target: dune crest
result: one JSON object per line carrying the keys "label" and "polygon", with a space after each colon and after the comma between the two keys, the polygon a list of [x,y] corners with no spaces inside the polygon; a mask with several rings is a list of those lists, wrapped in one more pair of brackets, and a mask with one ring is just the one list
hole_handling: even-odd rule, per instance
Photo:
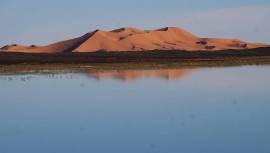
{"label": "dune crest", "polygon": [[242,50],[263,47],[269,47],[269,45],[260,43],[249,43],[236,39],[205,38],[201,38],[195,35],[180,28],[176,27],[167,27],[159,29],[153,30],[141,30],[134,28],[128,27],[125,27],[109,31],[96,30],[88,33],[80,37],[56,43],[45,46],[23,46],[14,44],[5,46],[0,49],[0,51],[13,52],[40,53],[53,53],[76,52],[85,52],[108,51],[128,51],[171,50],[201,51],[206,50],[215,51],[232,49],[235,50]]}

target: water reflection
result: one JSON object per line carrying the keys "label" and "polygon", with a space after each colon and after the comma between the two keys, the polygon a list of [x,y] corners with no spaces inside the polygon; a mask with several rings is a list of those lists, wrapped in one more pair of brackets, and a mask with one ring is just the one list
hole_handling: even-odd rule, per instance
{"label": "water reflection", "polygon": [[109,78],[121,80],[129,82],[129,81],[133,81],[138,80],[138,79],[147,77],[152,78],[160,78],[168,80],[178,80],[184,77],[189,74],[194,70],[192,69],[177,69],[169,70],[171,69],[168,69],[164,70],[132,70],[114,71],[100,71],[102,72],[89,73],[89,77],[93,78],[97,80],[103,80],[107,78]]}
{"label": "water reflection", "polygon": [[[177,153],[181,152],[194,153],[208,152],[215,153],[269,153],[270,105],[270,67],[256,66],[248,66],[244,67],[208,68],[161,70],[134,70],[112,71],[56,72],[27,72],[12,74],[12,73],[0,75],[0,153],[48,153],[52,152],[63,153],[109,153],[113,152],[144,153]],[[132,81],[132,83],[125,83],[125,81]]]}
{"label": "water reflection", "polygon": [[70,80],[74,79],[78,79],[78,73],[71,73],[57,72],[45,73],[39,72],[28,74],[30,73],[25,72],[23,73],[18,72],[14,73],[1,75],[0,73],[0,80],[7,81],[21,81],[25,82],[26,81],[30,81],[34,79],[51,79],[49,78],[55,79],[66,80],[66,79]]}
{"label": "water reflection", "polygon": [[0,75],[0,80],[9,81],[19,80],[22,81],[29,81],[36,78],[41,77],[45,78],[62,79],[76,79],[78,78],[78,74],[82,74],[86,76],[91,79],[93,79],[99,81],[107,79],[107,78],[129,82],[138,80],[144,78],[159,78],[167,80],[179,80],[184,77],[190,74],[195,69],[164,69],[162,70],[114,70],[102,71],[78,72],[73,73],[60,71],[44,72],[39,72],[33,73],[33,72],[30,74],[26,72],[21,73],[19,72],[13,74],[5,75]]}

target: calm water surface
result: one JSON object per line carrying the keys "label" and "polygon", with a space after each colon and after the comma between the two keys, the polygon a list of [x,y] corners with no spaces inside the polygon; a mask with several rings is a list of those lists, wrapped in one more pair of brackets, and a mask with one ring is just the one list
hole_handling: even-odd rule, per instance
{"label": "calm water surface", "polygon": [[270,66],[245,66],[243,67],[215,68],[202,68],[167,70],[150,70],[106,71],[95,73],[38,74],[34,73],[15,75],[0,75],[0,153],[181,153],[270,153]]}

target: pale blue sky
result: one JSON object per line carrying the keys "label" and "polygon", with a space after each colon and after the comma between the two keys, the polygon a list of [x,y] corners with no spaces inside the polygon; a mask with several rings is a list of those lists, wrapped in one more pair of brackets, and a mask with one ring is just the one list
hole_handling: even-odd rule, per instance
{"label": "pale blue sky", "polygon": [[89,31],[97,29],[110,30],[121,27],[126,26],[134,27],[142,29],[152,29],[170,26],[178,26],[202,37],[218,37],[239,38],[248,41],[252,41],[270,43],[270,0],[229,0],[225,1],[215,0],[135,0],[131,1],[123,0],[33,0],[0,0],[0,46],[14,43],[28,45],[32,44],[41,45],[45,45],[54,42],[79,36]]}

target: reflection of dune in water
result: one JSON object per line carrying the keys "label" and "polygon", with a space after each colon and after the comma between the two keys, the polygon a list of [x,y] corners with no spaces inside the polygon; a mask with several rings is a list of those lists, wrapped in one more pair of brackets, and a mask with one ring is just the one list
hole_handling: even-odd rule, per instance
{"label": "reflection of dune in water", "polygon": [[177,80],[182,78],[187,75],[193,71],[193,69],[175,69],[171,70],[132,70],[114,71],[109,71],[90,73],[89,75],[90,77],[95,79],[98,80],[102,80],[107,78],[120,79],[118,80],[129,81],[133,81],[142,78],[147,77],[160,78],[168,80]]}

